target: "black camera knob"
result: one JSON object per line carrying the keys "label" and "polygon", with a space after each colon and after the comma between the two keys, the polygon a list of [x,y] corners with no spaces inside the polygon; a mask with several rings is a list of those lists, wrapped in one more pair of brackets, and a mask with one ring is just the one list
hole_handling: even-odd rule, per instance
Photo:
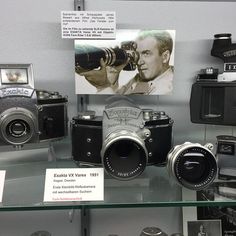
{"label": "black camera knob", "polygon": [[44,91],[38,91],[38,99],[40,99],[40,100],[48,98],[48,93],[47,93]]}
{"label": "black camera knob", "polygon": [[147,121],[151,120],[151,118],[153,110],[151,109],[143,109],[143,118],[146,122]]}
{"label": "black camera knob", "polygon": [[146,229],[145,227],[140,235],[141,236],[167,236],[167,234],[163,232],[160,228],[154,227],[146,227]]}
{"label": "black camera knob", "polygon": [[215,34],[214,37],[216,39],[227,39],[231,38],[231,35],[233,34],[229,33],[222,33],[220,34]]}
{"label": "black camera knob", "polygon": [[59,93],[60,92],[51,92],[50,94],[50,98],[55,99],[56,99],[61,97]]}

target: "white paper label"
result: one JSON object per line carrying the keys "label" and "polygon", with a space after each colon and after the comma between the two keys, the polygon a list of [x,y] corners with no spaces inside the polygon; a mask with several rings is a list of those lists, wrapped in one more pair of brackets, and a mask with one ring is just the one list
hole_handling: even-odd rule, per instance
{"label": "white paper label", "polygon": [[4,187],[5,179],[5,175],[6,171],[4,170],[0,170],[0,202],[2,202],[3,191]]}
{"label": "white paper label", "polygon": [[46,172],[45,182],[44,197],[44,202],[69,201],[100,201],[104,200],[104,172],[103,168],[64,168],[62,169],[47,169]]}
{"label": "white paper label", "polygon": [[115,36],[116,30],[116,17],[115,12],[107,11],[61,11],[61,26],[62,38],[81,39],[115,39],[116,35]]}

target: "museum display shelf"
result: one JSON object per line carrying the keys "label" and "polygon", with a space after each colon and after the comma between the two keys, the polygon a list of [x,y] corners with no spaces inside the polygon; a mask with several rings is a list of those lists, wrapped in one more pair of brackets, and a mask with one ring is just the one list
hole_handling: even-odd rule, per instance
{"label": "museum display shelf", "polygon": [[2,152],[0,160],[1,170],[6,170],[6,175],[2,201],[0,207],[0,211],[44,210],[55,209],[80,209],[85,208],[120,208],[143,207],[158,207],[195,206],[236,205],[234,182],[230,182],[230,186],[224,186],[223,182],[216,182],[206,190],[201,192],[201,197],[196,201],[196,192],[194,191],[183,189],[170,178],[166,168],[162,167],[150,166],[146,168],[142,175],[132,180],[126,181],[120,181],[110,177],[105,174],[104,187],[104,201],[100,201],[48,202],[43,202],[45,175],[46,169],[53,168],[79,168],[77,164],[70,158],[47,160],[47,150],[38,149],[41,151],[31,149],[28,153],[23,151],[7,152]]}

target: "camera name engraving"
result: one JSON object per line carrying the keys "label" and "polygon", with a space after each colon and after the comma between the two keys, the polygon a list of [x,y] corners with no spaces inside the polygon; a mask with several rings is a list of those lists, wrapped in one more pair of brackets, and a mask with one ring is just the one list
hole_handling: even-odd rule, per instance
{"label": "camera name engraving", "polygon": [[32,89],[19,87],[17,88],[5,88],[0,91],[0,97],[16,96],[22,96],[31,97],[34,90]]}
{"label": "camera name engraving", "polygon": [[137,119],[140,113],[140,109],[134,109],[120,108],[122,109],[117,108],[115,109],[110,109],[106,110],[106,113],[109,119],[117,118],[117,117],[122,118],[126,118],[135,119],[133,118]]}

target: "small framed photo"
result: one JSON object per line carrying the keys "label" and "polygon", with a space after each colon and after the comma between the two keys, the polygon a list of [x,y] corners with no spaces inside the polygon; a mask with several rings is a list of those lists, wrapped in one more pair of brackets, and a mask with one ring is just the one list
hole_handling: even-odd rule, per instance
{"label": "small framed photo", "polygon": [[188,236],[222,236],[221,221],[222,220],[199,220],[195,221],[189,221],[187,222],[187,226]]}
{"label": "small framed photo", "polygon": [[32,64],[0,64],[0,85],[3,86],[22,85],[28,85],[33,88],[34,86],[33,76],[32,69]]}

